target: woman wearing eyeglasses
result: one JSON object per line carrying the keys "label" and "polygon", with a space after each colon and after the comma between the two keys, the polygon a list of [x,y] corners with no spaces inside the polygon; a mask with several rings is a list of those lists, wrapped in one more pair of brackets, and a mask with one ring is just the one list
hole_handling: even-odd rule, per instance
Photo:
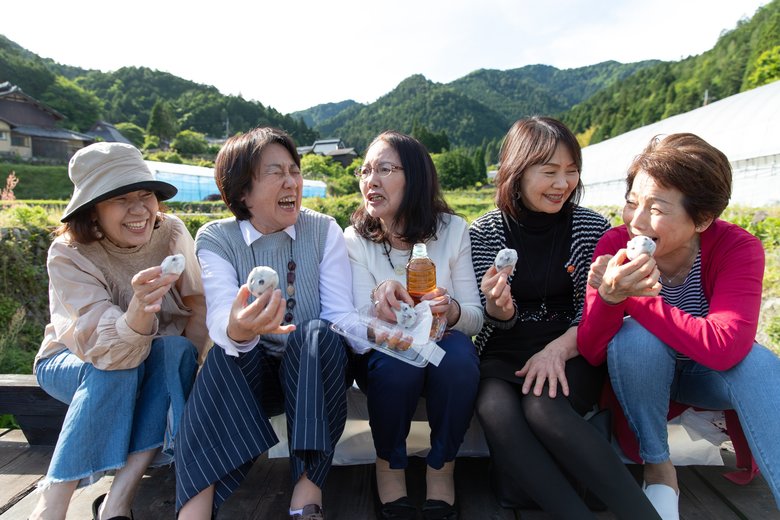
{"label": "woman wearing eyeglasses", "polygon": [[447,206],[441,193],[434,164],[424,146],[412,137],[396,132],[385,132],[374,139],[367,150],[363,166],[357,170],[363,200],[345,233],[353,277],[353,294],[357,308],[375,304],[377,316],[388,322],[397,321],[393,309],[400,309],[400,302],[414,303],[406,288],[406,267],[414,243],[426,243],[428,255],[436,265],[436,289],[421,298],[431,304],[432,313],[443,315],[448,329],[439,344],[446,353],[440,364],[418,368],[374,350],[355,359],[356,380],[367,396],[370,422],[377,455],[376,470],[380,519],[417,518],[416,508],[407,497],[405,470],[407,463],[406,439],[419,398],[425,396],[428,420],[431,428],[431,448],[427,456],[426,499],[421,510],[425,519],[457,519],[453,477],[454,460],[472,416],[479,376],[477,355],[470,337],[482,327],[482,313],[478,290],[471,263],[471,252],[467,223]]}
{"label": "woman wearing eyeglasses", "polygon": [[[353,311],[351,294],[342,289],[352,278],[341,229],[332,218],[301,207],[303,181],[296,146],[288,134],[274,128],[258,128],[228,140],[218,154],[214,174],[223,199],[235,217],[211,222],[199,230],[196,240],[197,255],[202,267],[207,307],[207,327],[216,345],[206,359],[187,404],[176,446],[177,510],[179,519],[209,519],[239,485],[257,457],[278,442],[268,418],[286,412],[293,489],[289,514],[290,519],[323,520],[321,491],[346,420],[345,380],[346,348],[340,337],[329,329],[329,323]],[[278,274],[280,288],[271,288],[252,298],[245,282],[255,266],[270,266]]]}

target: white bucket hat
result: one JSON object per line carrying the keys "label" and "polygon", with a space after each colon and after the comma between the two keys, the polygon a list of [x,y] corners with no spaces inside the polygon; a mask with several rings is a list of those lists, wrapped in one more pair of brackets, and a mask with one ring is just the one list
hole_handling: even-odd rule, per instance
{"label": "white bucket hat", "polygon": [[126,193],[139,190],[155,191],[159,200],[167,200],[177,194],[177,188],[169,183],[156,180],[144,161],[138,149],[128,144],[109,142],[99,142],[81,149],[70,159],[68,171],[69,176],[74,185],[74,192],[60,221],[66,222],[78,212],[90,208],[99,202]]}

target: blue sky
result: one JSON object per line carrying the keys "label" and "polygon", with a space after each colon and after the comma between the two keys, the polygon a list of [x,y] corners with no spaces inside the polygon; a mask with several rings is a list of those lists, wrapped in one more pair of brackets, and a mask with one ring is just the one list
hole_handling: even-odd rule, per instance
{"label": "blue sky", "polygon": [[740,18],[749,17],[769,0],[610,0],[595,1],[573,0],[384,0],[294,0],[286,2],[190,1],[138,0],[130,2],[66,1],[4,2],[0,33],[36,54],[69,65],[108,71],[125,66],[146,66],[201,83],[214,85],[225,94],[240,94],[286,113],[322,103],[351,99],[369,103],[392,89],[403,79],[418,72],[437,82],[449,82],[479,68],[510,69],[540,63],[571,69],[608,60],[630,62],[648,59],[676,60],[711,49],[722,31],[733,29]]}

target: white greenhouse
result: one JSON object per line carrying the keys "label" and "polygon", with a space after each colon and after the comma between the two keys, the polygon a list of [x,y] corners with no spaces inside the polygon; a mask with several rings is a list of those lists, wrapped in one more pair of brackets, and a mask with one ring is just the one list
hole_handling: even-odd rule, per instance
{"label": "white greenhouse", "polygon": [[780,203],[780,80],[770,84],[717,101],[703,107],[645,126],[583,149],[583,164],[582,179],[585,186],[585,194],[581,204],[589,206],[620,205],[625,198],[625,176],[632,159],[641,152],[654,136],[682,132],[691,132],[701,137],[725,153],[732,165],[733,181],[732,204],[756,207]]}
{"label": "white greenhouse", "polygon": [[[178,190],[177,195],[170,200],[175,201],[181,201],[185,202],[202,201],[213,195],[220,195],[214,179],[214,169],[211,168],[180,164],[151,161],[145,162],[157,179],[174,185]],[[303,197],[326,197],[326,184],[322,181],[304,179]]]}

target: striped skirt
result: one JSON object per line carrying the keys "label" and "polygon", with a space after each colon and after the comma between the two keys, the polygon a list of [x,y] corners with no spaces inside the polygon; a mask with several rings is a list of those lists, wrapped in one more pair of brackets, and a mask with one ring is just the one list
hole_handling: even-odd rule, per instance
{"label": "striped skirt", "polygon": [[176,441],[175,455],[177,512],[193,497],[211,485],[215,485],[214,513],[241,483],[257,457],[279,441],[268,420],[270,416],[286,413],[290,454],[291,476],[294,485],[303,473],[317,486],[322,487],[331,465],[335,446],[343,431],[346,420],[346,346],[340,337],[332,331],[325,320],[312,320],[299,325],[288,339],[286,350],[281,358],[270,356],[260,342],[257,347],[236,357],[227,356],[221,347],[212,348],[197,378],[183,415]]}

